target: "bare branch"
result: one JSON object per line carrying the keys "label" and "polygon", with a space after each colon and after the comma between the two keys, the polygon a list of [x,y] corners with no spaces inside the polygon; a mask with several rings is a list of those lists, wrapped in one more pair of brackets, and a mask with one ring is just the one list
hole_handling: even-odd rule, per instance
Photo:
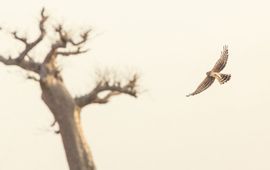
{"label": "bare branch", "polygon": [[[89,50],[81,50],[81,46],[85,44],[88,39],[90,30],[88,30],[81,34],[81,40],[77,42],[76,42],[68,35],[67,31],[64,30],[62,25],[60,23],[56,28],[55,26],[55,31],[58,35],[59,36],[59,40],[57,40],[54,44],[53,43],[50,51],[47,55],[44,61],[44,63],[48,63],[53,61],[53,57],[54,59],[59,55],[66,56],[82,54],[83,53],[85,53]],[[76,47],[76,50],[74,51],[57,51],[62,48],[66,48],[68,44],[70,44],[74,47]]]}
{"label": "bare branch", "polygon": [[63,29],[62,25],[60,24],[59,23],[58,27],[55,28],[55,32],[58,33],[60,40],[58,40],[54,43],[51,46],[51,48],[44,60],[44,63],[50,63],[54,62],[57,55],[56,53],[57,53],[58,48],[65,48],[67,44],[67,34]]}
{"label": "bare branch", "polygon": [[40,66],[41,68],[41,63],[34,62],[22,60],[23,61],[19,62],[15,59],[13,59],[10,57],[7,59],[2,56],[0,56],[0,62],[1,62],[6,65],[12,65],[20,67],[25,70],[31,71],[36,73],[39,74]]}
{"label": "bare branch", "polygon": [[45,32],[44,24],[45,22],[48,18],[49,17],[44,14],[45,12],[45,8],[42,8],[41,13],[41,20],[39,24],[39,28],[42,34],[43,32],[45,35],[46,30]]}
{"label": "bare branch", "polygon": [[69,43],[74,46],[79,46],[83,44],[88,40],[89,34],[91,30],[90,29],[84,32],[80,35],[81,39],[82,40],[80,40],[77,42],[76,42],[70,37],[68,35],[67,31],[64,30],[62,25],[61,24],[59,25],[55,28],[55,30],[58,34],[60,38],[61,41],[66,44]]}
{"label": "bare branch", "polygon": [[72,51],[68,51],[64,52],[65,51],[61,52],[61,51],[56,52],[57,55],[67,56],[80,54],[88,52],[88,50],[81,50],[81,47],[77,47],[77,50]]}
{"label": "bare branch", "polygon": [[119,95],[122,93],[118,91],[112,91],[110,92],[105,96],[101,98],[102,97],[97,97],[91,102],[93,103],[104,104],[108,103],[110,98],[113,96]]}
{"label": "bare branch", "polygon": [[70,39],[69,40],[70,43],[75,46],[78,46],[84,43],[88,40],[89,34],[91,30],[90,29],[81,34],[81,38],[82,38],[80,41],[76,42],[74,40]]}
{"label": "bare branch", "polygon": [[[137,97],[137,87],[138,75],[136,74],[134,74],[132,78],[124,85],[121,85],[121,82],[117,81],[113,82],[111,85],[110,80],[106,80],[104,79],[100,80],[95,88],[89,93],[83,96],[75,98],[75,100],[78,106],[82,108],[83,107],[89,104],[96,103],[101,104],[108,103],[110,98],[114,96],[122,94],[126,94],[135,97]],[[99,94],[106,91],[109,91],[108,94],[103,97],[99,97]]]}
{"label": "bare branch", "polygon": [[56,125],[57,121],[55,119],[51,124],[50,126],[52,127]]}
{"label": "bare branch", "polygon": [[27,39],[24,37],[20,37],[18,36],[16,31],[12,32],[12,33],[15,39],[16,39],[20,41],[26,45],[27,47],[28,44]]}
{"label": "bare branch", "polygon": [[[45,21],[49,18],[48,17],[47,15],[46,17],[44,13],[45,11],[44,7],[41,12],[41,18],[39,22],[39,26],[40,34],[37,39],[32,42],[28,42],[26,37],[20,37],[15,30],[12,34],[14,38],[15,39],[21,42],[25,45],[25,49],[19,54],[19,56],[14,59],[10,57],[8,59],[2,56],[0,56],[0,62],[1,62],[6,65],[12,65],[20,67],[25,70],[34,72],[38,74],[39,74],[40,69],[41,67],[41,63],[36,62],[31,58],[30,58],[28,54],[36,45],[42,41],[46,33],[44,23],[45,25]],[[26,55],[28,58],[28,60],[25,60]]]}
{"label": "bare branch", "polygon": [[69,38],[68,39],[68,35],[66,31],[64,29],[63,31],[63,26],[60,24],[59,23],[58,27],[55,28],[55,30],[58,34],[60,38],[60,40],[61,42],[66,44]]}
{"label": "bare branch", "polygon": [[44,7],[41,12],[41,19],[39,23],[40,34],[38,38],[32,42],[30,43],[28,43],[26,38],[22,38],[18,36],[16,31],[12,33],[15,39],[16,39],[24,43],[25,45],[25,49],[21,52],[17,58],[17,61],[21,62],[29,52],[31,50],[40,42],[42,41],[46,33],[44,24],[45,22],[48,18],[48,16],[45,16],[44,11],[45,11]]}
{"label": "bare branch", "polygon": [[27,79],[32,80],[38,82],[41,80],[35,76],[28,74],[26,76]]}
{"label": "bare branch", "polygon": [[35,62],[33,58],[32,56],[31,58],[31,56],[27,54],[26,57],[26,61],[29,61],[34,63]]}
{"label": "bare branch", "polygon": [[[56,125],[57,121],[55,119],[52,124],[49,126],[54,127]],[[60,133],[60,129],[56,130],[54,130],[55,135],[56,134],[59,134]]]}

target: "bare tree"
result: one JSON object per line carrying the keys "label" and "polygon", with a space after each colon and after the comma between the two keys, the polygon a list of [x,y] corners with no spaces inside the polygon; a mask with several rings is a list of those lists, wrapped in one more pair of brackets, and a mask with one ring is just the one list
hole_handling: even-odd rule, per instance
{"label": "bare tree", "polygon": [[[0,54],[0,62],[6,65],[15,66],[19,67],[28,72],[35,74],[36,75],[27,77],[39,83],[42,91],[42,99],[51,111],[56,121],[52,125],[58,122],[59,128],[59,132],[61,135],[68,163],[71,170],[94,170],[95,166],[91,152],[83,133],[80,116],[81,109],[88,105],[95,103],[102,104],[108,103],[111,98],[116,95],[125,94],[135,97],[137,96],[137,82],[138,78],[137,74],[132,75],[129,80],[125,82],[113,79],[105,75],[99,77],[95,86],[89,93],[78,97],[73,97],[66,87],[57,64],[57,57],[63,56],[64,57],[85,53],[88,51],[83,48],[89,37],[90,30],[85,31],[80,34],[80,39],[78,40],[68,34],[61,24],[54,28],[53,31],[57,37],[57,40],[52,43],[50,48],[42,62],[35,61],[34,57],[31,57],[29,53],[47,36],[47,30],[45,26],[49,17],[45,13],[44,7],[41,11],[41,18],[39,21],[39,30],[40,32],[37,38],[31,42],[25,37],[19,36],[17,32],[12,32],[13,38],[24,44],[24,49],[15,57],[5,57]],[[107,94],[99,95],[104,92]]]}

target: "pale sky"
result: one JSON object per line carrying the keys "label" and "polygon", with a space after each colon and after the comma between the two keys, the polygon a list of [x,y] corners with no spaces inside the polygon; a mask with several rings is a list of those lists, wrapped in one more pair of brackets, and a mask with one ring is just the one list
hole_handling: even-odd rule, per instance
{"label": "pale sky", "polygon": [[[21,48],[20,44],[8,39],[7,30],[20,30],[20,33],[33,37],[37,34],[37,24],[41,8],[45,6],[51,18],[51,23],[63,22],[75,35],[77,30],[93,28],[93,37],[87,46],[91,49],[88,53],[80,56],[59,59],[67,85],[73,95],[83,94],[94,85],[94,70],[102,68],[116,68],[123,72],[138,71],[142,77],[140,82],[143,92],[137,100],[128,96],[114,97],[109,104],[88,106],[82,112],[83,129],[93,153],[98,170],[248,170],[270,170],[270,110],[268,104],[270,100],[270,78],[269,74],[270,52],[270,2],[261,0],[252,1],[236,0],[221,1],[217,0],[168,0],[164,1],[144,0],[130,1],[126,0],[100,1],[81,0],[71,1],[62,0],[54,1],[28,0],[20,1],[11,0],[0,3],[0,25],[6,30],[0,32],[0,55],[16,55]],[[6,67],[0,64],[1,97],[0,126],[0,170],[14,170],[18,169],[37,170],[56,170],[68,168],[60,136],[54,134],[50,124],[53,120],[52,115],[41,99],[41,92],[38,84],[24,78],[24,72],[14,67]],[[219,57],[224,44],[229,45],[229,62],[223,72],[232,74],[232,79],[224,85],[215,84],[206,91],[194,97],[187,98],[184,96],[194,90]],[[46,48],[32,52],[38,58],[44,55]]]}

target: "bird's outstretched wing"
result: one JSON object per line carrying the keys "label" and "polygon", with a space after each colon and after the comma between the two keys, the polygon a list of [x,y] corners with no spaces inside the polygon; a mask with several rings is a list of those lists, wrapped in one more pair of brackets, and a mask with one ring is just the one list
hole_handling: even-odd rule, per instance
{"label": "bird's outstretched wing", "polygon": [[205,90],[209,87],[211,86],[215,79],[214,77],[207,76],[200,84],[194,92],[190,94],[186,95],[187,97],[195,95],[199,93],[200,93]]}
{"label": "bird's outstretched wing", "polygon": [[211,71],[215,72],[219,72],[223,70],[223,69],[226,65],[228,58],[228,46],[224,46],[223,48],[223,52],[222,50],[221,55],[219,59],[215,64],[212,70]]}

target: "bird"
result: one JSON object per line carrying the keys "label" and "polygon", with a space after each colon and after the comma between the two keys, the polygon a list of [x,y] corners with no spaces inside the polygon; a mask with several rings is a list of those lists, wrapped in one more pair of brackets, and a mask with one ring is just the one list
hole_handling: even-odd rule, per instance
{"label": "bird", "polygon": [[220,73],[225,67],[227,63],[228,57],[228,47],[227,45],[223,46],[223,50],[220,57],[211,70],[206,73],[206,77],[199,85],[195,91],[185,96],[187,97],[196,95],[202,92],[211,86],[216,79],[220,84],[224,84],[225,83],[231,79],[231,74],[226,74]]}

